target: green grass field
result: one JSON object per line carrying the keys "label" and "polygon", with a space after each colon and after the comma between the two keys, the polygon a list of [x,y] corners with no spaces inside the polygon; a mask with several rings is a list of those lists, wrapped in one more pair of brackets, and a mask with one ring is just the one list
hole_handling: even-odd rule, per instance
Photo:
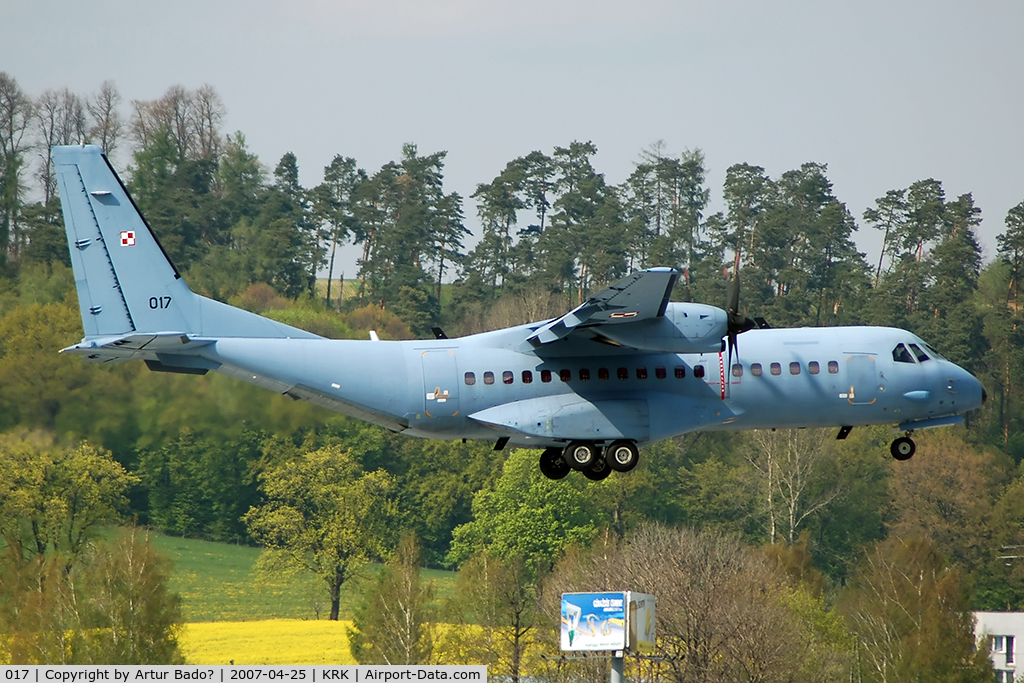
{"label": "green grass field", "polygon": [[[320,609],[319,619],[326,619],[330,610],[322,586],[315,577],[297,577],[294,581],[257,587],[254,565],[261,551],[257,548],[161,535],[154,533],[152,539],[156,548],[172,560],[173,566],[170,588],[182,596],[184,616],[187,622],[231,621],[251,621],[273,619],[316,619],[315,600]],[[436,598],[439,602],[450,596],[454,587],[455,573],[437,570],[422,570],[422,580],[434,582]],[[342,591],[341,618],[350,618],[358,596],[359,586],[346,584]],[[380,565],[368,565],[361,573],[367,578],[374,576]]]}

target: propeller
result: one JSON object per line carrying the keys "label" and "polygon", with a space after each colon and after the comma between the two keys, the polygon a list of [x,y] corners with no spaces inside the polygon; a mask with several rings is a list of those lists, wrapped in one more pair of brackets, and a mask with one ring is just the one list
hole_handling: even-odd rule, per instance
{"label": "propeller", "polygon": [[727,296],[726,311],[728,316],[727,333],[727,356],[728,360],[725,381],[727,387],[732,371],[732,361],[734,349],[738,352],[737,336],[744,332],[759,327],[756,322],[739,312],[740,280],[740,274],[738,266],[734,271],[734,276],[729,285]]}

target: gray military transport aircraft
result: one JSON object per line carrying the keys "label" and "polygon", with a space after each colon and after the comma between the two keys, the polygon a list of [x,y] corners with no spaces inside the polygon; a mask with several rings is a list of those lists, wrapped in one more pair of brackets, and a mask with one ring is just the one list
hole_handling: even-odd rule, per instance
{"label": "gray military transport aircraft", "polygon": [[[435,339],[407,341],[331,340],[192,293],[169,259],[98,146],[57,146],[52,150],[85,335],[82,342],[62,350],[101,363],[141,359],[153,371],[198,374],[214,371],[408,435],[428,438],[493,440],[498,451],[507,445],[543,449],[539,465],[545,476],[556,480],[576,469],[594,481],[637,466],[640,445],[695,431],[838,426],[840,440],[855,426],[895,423],[901,432],[963,423],[963,414],[980,406],[987,396],[979,381],[912,333],[900,329],[871,327],[766,329],[738,313],[738,286],[732,290],[727,310],[701,304],[668,301],[678,272],[656,267],[625,277],[559,318],[453,339],[435,329]],[[916,444],[906,434],[892,441],[891,454],[901,461],[913,456]],[[742,358],[735,342],[744,333]]]}

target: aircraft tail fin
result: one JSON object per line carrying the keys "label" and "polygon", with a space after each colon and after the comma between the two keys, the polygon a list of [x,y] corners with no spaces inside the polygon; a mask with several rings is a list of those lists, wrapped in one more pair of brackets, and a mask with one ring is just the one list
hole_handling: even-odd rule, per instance
{"label": "aircraft tail fin", "polygon": [[164,251],[100,148],[92,145],[54,147],[52,151],[86,339],[105,338],[136,333],[179,334],[201,337],[317,338],[312,334],[194,294],[188,287]]}

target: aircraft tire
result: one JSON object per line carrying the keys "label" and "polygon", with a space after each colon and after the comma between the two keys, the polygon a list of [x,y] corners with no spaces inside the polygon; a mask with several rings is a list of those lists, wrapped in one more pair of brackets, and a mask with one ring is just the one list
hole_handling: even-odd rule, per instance
{"label": "aircraft tire", "polygon": [[601,481],[605,479],[611,474],[612,470],[605,459],[598,457],[594,461],[591,467],[582,471],[582,474],[588,479],[592,481]]}
{"label": "aircraft tire", "polygon": [[639,461],[639,450],[634,442],[625,440],[620,440],[614,442],[606,448],[605,454],[605,458],[609,467],[619,472],[627,472],[635,468]]}
{"label": "aircraft tire", "polygon": [[574,441],[564,448],[564,459],[573,470],[582,471],[589,469],[597,458],[599,454],[597,446],[590,442],[578,441]]}
{"label": "aircraft tire", "polygon": [[893,458],[899,461],[905,461],[910,459],[916,451],[916,445],[911,438],[905,436],[895,439],[892,443],[890,449]]}
{"label": "aircraft tire", "polygon": [[572,471],[563,457],[562,449],[556,448],[546,448],[540,457],[539,466],[542,473],[546,478],[553,480],[560,480],[566,476]]}

